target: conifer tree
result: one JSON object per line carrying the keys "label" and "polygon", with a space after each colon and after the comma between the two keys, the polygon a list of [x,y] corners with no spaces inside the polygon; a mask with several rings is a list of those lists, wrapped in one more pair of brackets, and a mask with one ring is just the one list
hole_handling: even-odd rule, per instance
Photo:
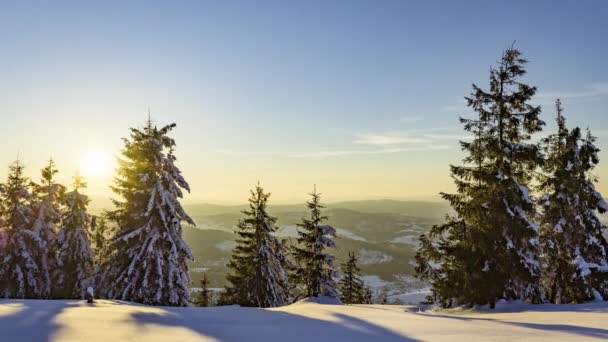
{"label": "conifer tree", "polygon": [[334,257],[327,252],[327,248],[335,248],[335,241],[331,238],[336,236],[336,232],[334,228],[324,223],[328,218],[322,214],[323,207],[320,203],[320,195],[315,188],[311,194],[311,200],[307,202],[307,206],[310,211],[310,218],[302,218],[302,223],[298,224],[298,233],[297,244],[293,249],[293,254],[295,261],[295,266],[294,277],[298,283],[302,284],[304,288],[303,292],[306,297],[316,297],[321,296],[338,297],[337,286],[334,279],[336,275],[334,264]]}
{"label": "conifer tree", "polygon": [[362,304],[372,304],[373,302],[373,293],[370,287],[369,286],[365,286],[364,296]]}
{"label": "conifer tree", "polygon": [[8,245],[8,232],[6,228],[1,226],[3,225],[0,222],[0,259],[1,261],[4,254]]}
{"label": "conifer tree", "polygon": [[287,304],[289,299],[289,284],[286,270],[286,259],[283,250],[284,244],[273,235],[277,230],[275,217],[270,216],[267,212],[267,203],[270,193],[264,193],[263,188],[258,184],[255,189],[251,191],[251,196],[249,200],[249,210],[242,211],[246,218],[241,219],[237,226],[237,246],[233,249],[232,257],[228,265],[230,272],[227,278],[230,284],[226,289],[222,302],[236,303],[242,306],[267,307],[275,307]]}
{"label": "conifer tree", "polygon": [[194,222],[185,212],[179,201],[183,196],[182,189],[189,191],[188,184],[175,164],[176,158],[174,154],[175,141],[167,135],[177,125],[173,124],[158,128],[149,120],[143,129],[132,128],[130,137],[125,139],[118,172],[112,191],[123,199],[113,201],[116,209],[108,213],[108,218],[116,224],[117,230],[108,244],[98,276],[98,291],[103,297],[137,302],[152,305],[179,306],[187,306],[189,302],[189,278],[187,261],[192,259],[192,253],[182,237],[182,220],[194,226]]}
{"label": "conifer tree", "polygon": [[0,214],[3,231],[6,235],[6,246],[2,251],[0,267],[0,295],[6,298],[38,298],[43,295],[44,279],[39,266],[35,257],[37,251],[43,248],[43,242],[36,232],[31,230],[31,225],[34,219],[30,203],[32,196],[28,190],[29,180],[23,175],[24,167],[20,161],[16,161],[9,166],[9,172],[7,181],[3,186],[0,203]]}
{"label": "conifer tree", "polygon": [[429,235],[420,236],[421,246],[416,257],[418,263],[417,272],[422,279],[430,282],[432,286],[432,300],[447,306],[466,304],[489,304],[493,307],[497,299],[523,299],[533,302],[541,302],[539,251],[539,226],[532,220],[536,215],[534,202],[528,193],[533,172],[542,162],[542,156],[537,146],[529,142],[532,134],[541,130],[544,123],[539,119],[540,107],[530,105],[529,101],[537,89],[521,82],[526,61],[516,49],[510,48],[505,51],[497,68],[492,68],[490,72],[490,88],[487,92],[473,84],[472,96],[466,99],[469,107],[477,112],[477,119],[460,119],[466,131],[472,133],[473,140],[461,142],[462,149],[467,153],[462,166],[451,166],[452,175],[457,187],[457,194],[441,194],[449,202],[456,214],[447,217],[447,223],[433,227]]}
{"label": "conifer tree", "polygon": [[63,298],[84,298],[87,288],[90,284],[94,269],[94,253],[91,247],[89,228],[90,218],[86,208],[90,199],[79,191],[86,187],[82,177],[76,175],[74,179],[73,190],[65,195],[64,202],[67,207],[63,215],[61,227],[57,235],[57,249],[56,262],[57,268],[53,275],[56,296]]}
{"label": "conifer tree", "polygon": [[546,176],[542,177],[540,189],[547,194],[540,201],[543,208],[541,235],[545,292],[552,303],[569,303],[608,298],[608,244],[605,237],[606,228],[599,220],[596,214],[596,210],[602,213],[608,211],[608,205],[594,187],[595,178],[590,172],[599,163],[598,154],[599,150],[594,144],[595,139],[588,130],[586,138],[581,137],[581,130],[577,127],[569,131],[566,125],[560,100],[556,101],[558,131],[543,140],[543,144],[547,157],[544,169]]}
{"label": "conifer tree", "polygon": [[379,295],[378,294],[378,298],[377,302],[383,305],[389,304],[388,303],[388,289],[385,287],[383,287]]}
{"label": "conifer tree", "polygon": [[209,281],[206,273],[203,273],[203,277],[200,281],[200,286],[201,290],[197,293],[196,298],[195,304],[198,306],[203,307],[207,307],[212,305],[212,298],[213,294],[211,290],[209,290]]}
{"label": "conifer tree", "polygon": [[358,260],[356,256],[353,252],[349,252],[347,261],[341,265],[342,278],[339,283],[339,289],[341,293],[341,301],[345,304],[361,304],[365,303],[365,298],[367,294],[367,289],[364,283],[361,279],[360,269],[358,265]]}
{"label": "conifer tree", "polygon": [[57,227],[60,222],[62,209],[61,204],[63,196],[65,192],[65,187],[55,181],[55,177],[58,171],[53,160],[50,159],[48,164],[41,172],[41,180],[40,184],[32,183],[34,198],[32,205],[34,220],[31,229],[41,240],[39,248],[34,250],[34,255],[43,278],[41,297],[45,298],[50,297],[53,291],[52,282],[53,271],[56,267],[56,241]]}
{"label": "conifer tree", "polygon": [[107,242],[106,234],[108,234],[108,229],[106,217],[103,214],[98,216],[95,215],[91,217],[90,230],[92,237],[92,244],[94,251],[95,256],[94,260],[97,265],[101,264],[104,253],[103,252]]}

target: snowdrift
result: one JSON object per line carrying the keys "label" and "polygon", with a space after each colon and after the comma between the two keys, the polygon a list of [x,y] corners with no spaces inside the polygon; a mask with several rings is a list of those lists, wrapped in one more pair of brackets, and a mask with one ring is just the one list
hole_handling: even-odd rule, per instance
{"label": "snowdrift", "polygon": [[0,300],[0,341],[88,341],[93,342],[144,341],[148,342],[161,341],[292,341],[436,341],[477,340],[484,341],[597,340],[608,339],[608,302],[579,305],[549,305],[501,304],[500,310],[464,310],[420,311],[417,306],[345,305],[317,304],[306,300],[287,307],[271,309],[241,308],[237,306],[204,308],[182,308],[152,307],[122,302],[101,300],[89,305],[82,301]]}

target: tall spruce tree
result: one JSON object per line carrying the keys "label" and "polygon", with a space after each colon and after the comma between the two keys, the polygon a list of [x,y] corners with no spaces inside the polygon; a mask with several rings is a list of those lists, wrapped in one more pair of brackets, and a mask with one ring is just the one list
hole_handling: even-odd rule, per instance
{"label": "tall spruce tree", "polygon": [[90,217],[87,211],[87,206],[90,201],[86,195],[79,192],[86,187],[82,177],[76,175],[74,179],[73,190],[65,195],[64,200],[66,207],[63,217],[61,226],[56,238],[57,248],[56,263],[57,267],[53,275],[55,291],[56,296],[62,298],[84,298],[87,288],[91,283],[94,270],[94,253],[91,247],[89,232]]}
{"label": "tall spruce tree", "polygon": [[327,252],[327,248],[335,248],[335,243],[332,238],[336,236],[336,232],[334,228],[324,223],[328,218],[322,214],[323,207],[320,203],[320,195],[315,188],[311,194],[311,200],[306,203],[310,213],[310,218],[302,218],[302,223],[298,224],[298,233],[297,244],[293,249],[293,255],[295,260],[294,271],[294,277],[298,283],[303,285],[303,294],[307,297],[316,297],[321,296],[338,297],[337,286],[334,279],[336,275],[334,264],[334,256]]}
{"label": "tall spruce tree", "polygon": [[347,261],[341,265],[342,278],[339,283],[339,289],[341,293],[341,301],[345,304],[362,304],[366,303],[366,298],[368,295],[368,289],[361,278],[360,269],[358,265],[358,260],[354,252],[349,252]]}
{"label": "tall spruce tree", "polygon": [[43,275],[35,257],[38,251],[44,248],[44,243],[37,233],[31,230],[31,225],[34,220],[34,216],[30,204],[32,196],[28,189],[29,181],[23,174],[24,168],[20,161],[16,161],[9,166],[9,172],[7,181],[3,186],[0,203],[0,214],[2,221],[2,228],[6,236],[6,246],[2,251],[0,267],[0,294],[6,298],[38,298],[43,296],[45,284]]}
{"label": "tall spruce tree", "polygon": [[540,188],[545,194],[540,201],[543,208],[541,235],[543,251],[542,263],[543,267],[545,291],[549,300],[554,303],[562,303],[581,302],[593,299],[608,299],[608,244],[605,237],[606,228],[599,220],[596,214],[596,210],[602,213],[608,211],[608,205],[594,187],[595,178],[590,173],[599,161],[597,154],[599,150],[594,144],[595,138],[588,132],[586,137],[581,137],[581,130],[577,127],[569,131],[567,127],[560,100],[556,102],[558,131],[544,139],[543,144],[547,157],[544,169],[546,176],[542,177]]}
{"label": "tall spruce tree", "polygon": [[41,239],[39,248],[34,251],[34,255],[43,278],[42,292],[41,297],[45,298],[50,297],[53,291],[52,280],[53,271],[56,267],[56,241],[57,227],[61,219],[63,195],[66,187],[56,182],[55,177],[58,172],[54,161],[50,159],[48,165],[41,170],[41,180],[39,184],[32,183],[34,198],[32,205],[34,220],[31,229]]}
{"label": "tall spruce tree", "polygon": [[242,211],[246,218],[241,219],[237,226],[237,246],[233,249],[232,257],[228,265],[230,272],[226,279],[231,283],[226,289],[222,302],[236,303],[243,306],[266,307],[275,307],[287,304],[289,299],[289,286],[285,254],[283,250],[284,244],[273,235],[277,230],[275,217],[270,216],[267,212],[267,203],[270,193],[264,193],[263,188],[258,184],[255,189],[251,191],[251,196],[249,200],[249,210]]}
{"label": "tall spruce tree", "polygon": [[433,227],[428,236],[421,236],[421,246],[416,257],[418,263],[417,272],[421,278],[430,282],[432,286],[431,300],[439,302],[445,306],[464,304],[489,304],[493,307],[497,299],[524,299],[531,302],[542,301],[542,293],[539,282],[540,273],[539,254],[539,226],[531,220],[536,216],[534,201],[528,194],[533,172],[542,162],[542,156],[537,145],[530,143],[531,134],[540,131],[544,123],[539,117],[541,107],[528,104],[537,89],[521,82],[520,78],[526,73],[524,67],[526,61],[516,49],[510,48],[505,51],[497,68],[492,68],[490,72],[490,91],[485,91],[474,84],[471,97],[466,98],[469,107],[477,113],[477,119],[460,119],[465,130],[473,135],[472,141],[461,141],[461,147],[467,154],[461,166],[451,166],[451,172],[457,188],[457,194],[441,194],[449,202],[456,214],[448,216],[445,224]]}
{"label": "tall spruce tree", "polygon": [[104,297],[132,301],[151,305],[186,306],[189,302],[189,292],[188,285],[190,281],[187,262],[193,255],[182,237],[182,220],[194,226],[194,221],[189,217],[178,200],[183,197],[182,189],[189,191],[188,184],[175,164],[176,159],[174,155],[175,141],[167,135],[177,125],[173,124],[158,128],[149,119],[143,129],[132,128],[130,137],[123,140],[125,145],[119,164],[118,176],[112,189],[123,200],[114,200],[115,210],[108,213],[108,217],[116,224],[117,230],[107,247],[103,262],[98,273],[98,292]]}

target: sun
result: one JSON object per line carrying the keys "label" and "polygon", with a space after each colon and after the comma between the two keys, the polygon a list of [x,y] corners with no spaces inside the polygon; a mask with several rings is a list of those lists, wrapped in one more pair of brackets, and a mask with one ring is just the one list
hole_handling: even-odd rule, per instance
{"label": "sun", "polygon": [[109,176],[111,172],[111,157],[98,151],[92,151],[87,153],[81,161],[80,170],[83,176],[89,179],[94,179],[105,178]]}

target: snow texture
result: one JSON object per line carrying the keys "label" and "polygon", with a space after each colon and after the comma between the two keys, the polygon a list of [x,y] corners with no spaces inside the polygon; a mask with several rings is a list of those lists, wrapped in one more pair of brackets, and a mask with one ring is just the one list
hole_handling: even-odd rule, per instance
{"label": "snow texture", "polygon": [[[97,277],[99,281],[96,288],[102,297],[124,300],[130,300],[146,304],[187,306],[189,302],[189,292],[187,287],[190,282],[187,261],[192,259],[192,252],[183,239],[181,221],[195,226],[195,223],[182,207],[180,201],[183,197],[183,191],[190,191],[190,187],[175,164],[176,159],[174,155],[175,141],[167,135],[176,124],[169,125],[159,129],[149,121],[143,130],[132,129],[130,138],[125,140],[125,145],[119,178],[116,179],[114,191],[124,199],[115,202],[118,209],[110,214],[118,224],[119,228],[111,242],[104,262]],[[133,178],[140,179],[139,183],[131,182]]]}
{"label": "snow texture", "polygon": [[236,306],[197,308],[150,307],[117,301],[98,300],[95,304],[87,304],[83,301],[0,300],[0,329],[4,341],[64,341],[115,342],[136,340],[150,342],[178,341],[182,342],[207,341],[288,341],[293,342],[330,341],[477,341],[576,341],[608,339],[606,320],[608,313],[608,302],[600,302],[578,305],[532,305],[499,302],[496,309],[435,311],[416,306],[386,305],[342,305],[320,304],[304,301],[286,307],[271,309],[243,308]]}

